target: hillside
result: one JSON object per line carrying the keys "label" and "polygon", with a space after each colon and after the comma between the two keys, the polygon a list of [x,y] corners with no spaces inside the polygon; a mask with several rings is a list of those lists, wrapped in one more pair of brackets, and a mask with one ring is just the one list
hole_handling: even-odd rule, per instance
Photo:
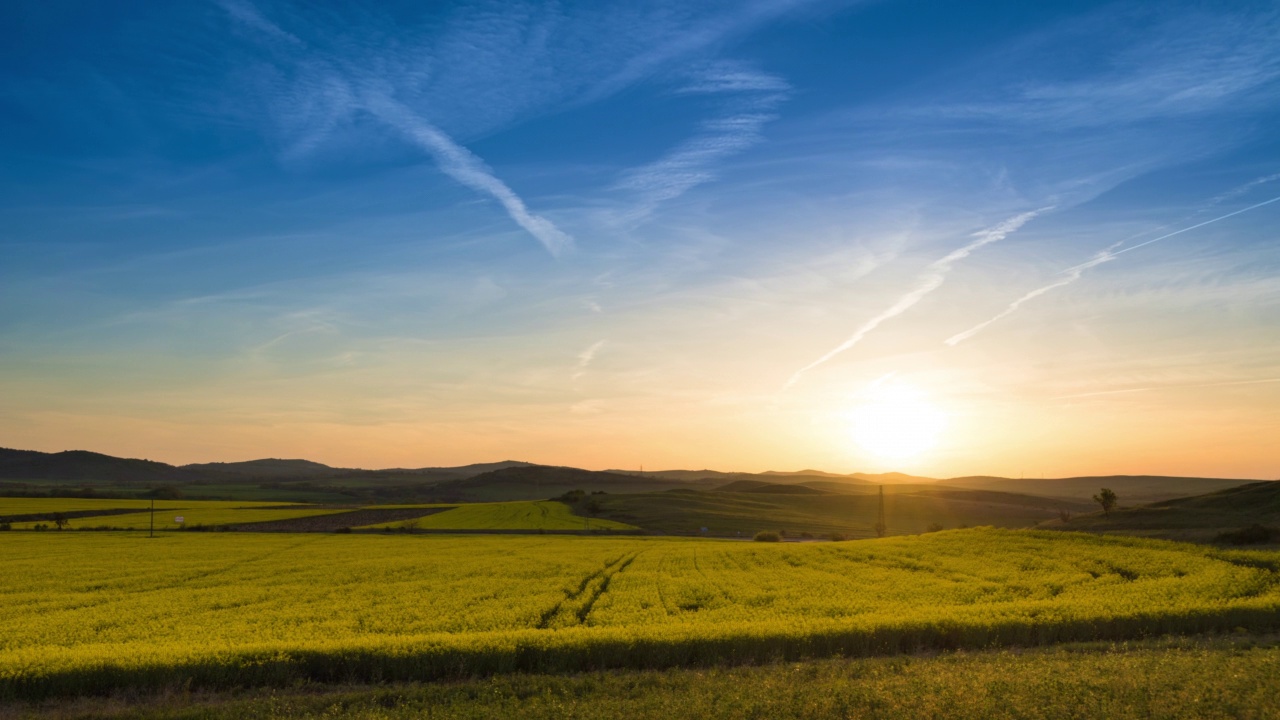
{"label": "hillside", "polygon": [[276,459],[272,458],[238,462],[216,462],[184,465],[182,469],[208,472],[250,476],[260,478],[313,477],[339,475],[353,471],[328,466],[320,463],[299,459]]}
{"label": "hillside", "polygon": [[1220,533],[1237,531],[1251,525],[1280,527],[1280,481],[1264,481],[1237,486],[1201,495],[1157,502],[1143,506],[1113,510],[1108,517],[1099,512],[1072,518],[1069,522],[1053,521],[1045,523],[1042,528],[1133,535],[1187,541],[1212,542]]}
{"label": "hillside", "polygon": [[939,482],[948,486],[1083,500],[1088,500],[1104,486],[1116,492],[1122,505],[1142,504],[1211,492],[1237,486],[1255,481],[1240,479],[1202,478],[1194,477],[1113,475],[1042,479],[1015,479],[983,476],[950,478]]}
{"label": "hillside", "polygon": [[[879,502],[878,493],[823,493],[801,494],[758,491],[761,486],[746,485],[733,489],[698,490],[682,489],[647,493],[594,496],[599,516],[658,532],[672,534],[699,534],[705,526],[707,534],[722,536],[750,536],[761,530],[784,530],[793,536],[805,533],[821,537],[835,532],[852,537],[873,537]],[[938,525],[948,529],[966,526],[1028,527],[1057,516],[1065,504],[1043,498],[958,490],[931,492],[885,492],[886,521],[891,535],[922,533]],[[1072,511],[1088,510],[1087,504],[1066,502],[1065,509]]]}
{"label": "hillside", "polygon": [[76,450],[51,453],[0,448],[0,478],[26,480],[49,480],[74,482],[93,481],[112,483],[125,482],[169,483],[190,481],[201,477],[200,472],[184,470],[168,464],[148,460],[119,458],[94,452]]}
{"label": "hillside", "polygon": [[535,500],[553,497],[575,490],[610,493],[635,493],[691,487],[689,483],[658,477],[621,474],[613,472],[591,471],[567,467],[533,466],[520,466],[491,471],[464,479],[439,483],[430,488],[433,495],[444,502],[473,502],[515,500]]}

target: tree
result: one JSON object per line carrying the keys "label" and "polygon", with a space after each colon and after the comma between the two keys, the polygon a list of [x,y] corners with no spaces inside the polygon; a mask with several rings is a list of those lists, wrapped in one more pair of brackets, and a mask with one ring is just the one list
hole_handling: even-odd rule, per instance
{"label": "tree", "polygon": [[1092,499],[1102,507],[1105,516],[1109,516],[1110,511],[1115,507],[1118,499],[1116,493],[1108,488],[1102,488],[1099,493],[1094,495]]}
{"label": "tree", "polygon": [[52,519],[58,531],[62,530],[68,525],[69,521],[64,513],[59,512],[53,514]]}

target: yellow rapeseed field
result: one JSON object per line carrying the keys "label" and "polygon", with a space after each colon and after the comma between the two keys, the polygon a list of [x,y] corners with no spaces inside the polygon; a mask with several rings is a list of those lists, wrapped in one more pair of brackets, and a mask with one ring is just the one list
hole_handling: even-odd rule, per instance
{"label": "yellow rapeseed field", "polygon": [[423,679],[519,670],[546,671],[753,661],[775,658],[1138,637],[1163,633],[1280,628],[1280,557],[1140,539],[978,528],[872,541],[800,544],[636,538],[184,533],[149,539],[134,533],[0,532],[0,696],[31,696],[177,684],[213,687],[316,681]]}

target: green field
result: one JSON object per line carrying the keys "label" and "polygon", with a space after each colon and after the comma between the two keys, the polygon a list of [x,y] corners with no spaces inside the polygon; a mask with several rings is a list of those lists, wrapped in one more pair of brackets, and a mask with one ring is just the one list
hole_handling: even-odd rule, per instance
{"label": "green field", "polygon": [[573,530],[596,529],[623,530],[636,529],[631,525],[601,518],[587,518],[573,514],[566,504],[555,501],[517,501],[513,502],[467,504],[439,513],[413,520],[373,525],[368,528],[397,528],[489,530],[508,529],[551,530]]}
{"label": "green field", "polygon": [[[850,537],[874,538],[879,499],[875,492],[812,494],[676,490],[663,492],[625,495],[606,494],[590,497],[599,504],[601,517],[668,534],[697,534],[705,527],[711,535],[749,537],[762,530],[785,531],[795,536],[806,531],[813,535],[844,534]],[[932,524],[951,529],[966,526],[1029,527],[1058,516],[1059,506],[1077,510],[1088,506],[1031,497],[985,492],[951,492],[926,489],[916,492],[888,492],[884,495],[889,534],[914,534],[926,531]]]}
{"label": "green field", "polygon": [[[244,507],[244,503],[226,503],[229,507],[213,507],[189,502],[184,506],[155,510],[154,525],[156,531],[174,531],[186,528],[220,526],[293,519],[342,512],[341,510],[302,506],[286,509],[276,505],[269,508]],[[151,527],[152,517],[150,511],[127,514],[74,518],[67,521],[69,529],[78,529],[108,527],[114,529],[137,530],[147,530]],[[15,530],[30,529],[38,524],[49,525],[49,521],[30,521],[11,524]],[[184,518],[182,523],[177,522],[178,517]]]}
{"label": "green field", "polygon": [[[340,512],[336,509],[305,505],[289,506],[266,502],[171,500],[157,500],[155,504],[155,529],[169,531],[189,528],[290,519]],[[0,517],[61,513],[83,513],[121,509],[136,509],[140,512],[72,517],[67,520],[67,528],[72,529],[107,527],[121,529],[145,530],[151,527],[150,501],[138,500],[58,498],[0,498]],[[12,522],[14,530],[31,529],[38,525],[51,526],[51,520],[47,519]],[[178,517],[184,518],[181,524],[176,521]]]}
{"label": "green field", "polygon": [[370,719],[519,718],[526,720],[617,720],[724,717],[781,720],[819,720],[933,718],[940,720],[1149,720],[1260,720],[1280,717],[1280,695],[1275,692],[1280,670],[1280,637],[1230,636],[1114,643],[1067,644],[1049,648],[967,652],[848,660],[842,659],[656,671],[618,670],[566,675],[517,674],[444,683],[328,686],[222,692],[181,692],[139,696],[78,698],[34,703],[0,703],[0,718],[121,718],[239,720],[262,718]]}
{"label": "green field", "polygon": [[126,687],[217,687],[314,681],[425,679],[514,671],[555,671],[746,662],[791,657],[876,654],[918,650],[1122,638],[1240,628],[1261,632],[1280,626],[1280,556],[1266,552],[1232,552],[1158,541],[1079,534],[979,529],[862,542],[791,544],[637,538],[451,536],[175,534],[152,540],[135,533],[0,533],[0,696],[76,695]]}

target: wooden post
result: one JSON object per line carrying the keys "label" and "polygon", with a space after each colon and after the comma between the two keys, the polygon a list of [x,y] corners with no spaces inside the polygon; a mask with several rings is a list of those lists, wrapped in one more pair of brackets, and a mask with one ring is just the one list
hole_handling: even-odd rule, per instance
{"label": "wooden post", "polygon": [[875,527],[877,537],[884,537],[887,533],[887,527],[885,515],[884,494],[884,489],[882,484],[879,489],[879,497],[878,518]]}

